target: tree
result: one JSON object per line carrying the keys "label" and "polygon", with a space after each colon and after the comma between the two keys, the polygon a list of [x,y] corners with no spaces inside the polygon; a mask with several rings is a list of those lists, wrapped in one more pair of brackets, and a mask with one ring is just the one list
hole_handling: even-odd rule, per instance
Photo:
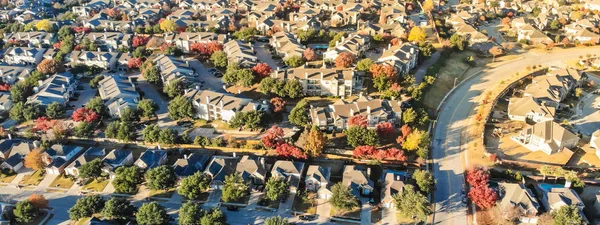
{"label": "tree", "polygon": [[561,23],[557,20],[556,19],[554,20],[550,23],[550,28],[553,30],[557,30],[561,28]]}
{"label": "tree", "polygon": [[430,13],[434,6],[434,4],[432,0],[425,0],[423,3],[422,8],[424,12],[429,13]]}
{"label": "tree", "polygon": [[277,201],[284,197],[287,193],[289,188],[289,185],[287,181],[280,177],[272,177],[266,182],[265,186],[266,198],[272,201]]}
{"label": "tree", "polygon": [[407,183],[404,187],[401,193],[392,195],[392,197],[395,201],[397,210],[405,216],[405,218],[414,218],[420,221],[426,221],[429,214],[431,214],[431,210],[428,202],[427,197],[418,192],[415,191],[413,186]]}
{"label": "tree", "polygon": [[222,191],[222,200],[225,202],[231,202],[236,201],[242,198],[247,194],[248,188],[247,184],[245,184],[240,174],[238,173],[234,173],[225,177],[224,185]]}
{"label": "tree", "polygon": [[290,98],[296,98],[304,96],[303,95],[303,91],[302,93],[303,87],[299,80],[292,79],[294,80],[287,80],[284,85],[283,88],[285,95],[286,96]]}
{"label": "tree", "polygon": [[127,68],[130,69],[136,69],[140,68],[143,63],[143,62],[142,58],[129,58],[127,62]]}
{"label": "tree", "polygon": [[491,188],[490,189],[487,185],[485,186],[477,186],[473,188],[471,188],[469,192],[469,196],[471,199],[479,208],[486,209],[490,208],[494,206],[498,196],[495,190]]}
{"label": "tree", "polygon": [[355,147],[363,145],[376,146],[379,144],[379,137],[376,131],[377,130],[368,129],[364,127],[356,126],[352,126],[345,130],[344,132],[346,135],[347,141],[350,146]]}
{"label": "tree", "polygon": [[9,112],[9,118],[13,120],[15,120],[21,122],[25,121],[24,114],[23,116],[24,103],[22,102],[17,102],[17,103],[13,105]]}
{"label": "tree", "polygon": [[264,146],[268,148],[272,148],[276,147],[277,143],[283,138],[283,129],[282,129],[275,125],[274,125],[266,131],[264,136],[261,139]]}
{"label": "tree", "polygon": [[117,168],[116,172],[116,176],[112,183],[115,189],[115,193],[131,194],[135,194],[137,191],[137,186],[142,180],[142,172],[138,167],[134,166],[128,166],[130,167],[124,166],[126,167],[121,167]]}
{"label": "tree", "polygon": [[44,59],[38,64],[37,69],[37,70],[45,75],[52,74],[54,74],[61,71],[63,69],[60,63],[52,59]]}
{"label": "tree", "polygon": [[218,67],[225,67],[228,65],[228,61],[226,53],[222,51],[217,51],[213,53],[210,58],[214,65]]}
{"label": "tree", "polygon": [[169,102],[168,108],[169,114],[169,115],[173,120],[177,120],[185,118],[191,118],[193,115],[193,107],[190,101],[186,98],[182,96],[178,96]]}
{"label": "tree", "polygon": [[200,221],[200,225],[227,225],[225,215],[219,208],[213,208],[213,209],[205,213],[201,220]]}
{"label": "tree", "polygon": [[394,134],[395,130],[394,127],[391,122],[382,122],[376,125],[376,127],[377,133],[381,136],[388,136]]}
{"label": "tree", "polygon": [[158,106],[153,100],[149,99],[143,99],[138,102],[137,109],[141,114],[142,117],[146,117],[147,118],[155,116],[155,112],[158,110]]}
{"label": "tree", "polygon": [[352,126],[354,126],[367,127],[368,123],[367,119],[365,116],[358,114],[354,115],[353,115],[348,119],[348,123],[347,121],[349,127]]}
{"label": "tree", "polygon": [[271,98],[270,102],[273,107],[273,112],[277,113],[281,112],[285,110],[285,106],[286,102],[285,100],[279,97],[273,97],[275,98]]}
{"label": "tree", "polygon": [[218,51],[222,51],[223,49],[223,45],[220,43],[216,41],[211,41],[206,44],[206,53],[207,55],[211,55],[216,52]]}
{"label": "tree", "polygon": [[499,55],[503,54],[503,50],[499,47],[497,46],[495,46],[489,49],[489,53],[493,56],[493,62],[495,62],[495,57]]}
{"label": "tree", "polygon": [[413,151],[419,149],[427,149],[429,146],[429,133],[425,131],[421,131],[417,129],[414,130],[414,131],[409,134],[405,141],[403,145],[403,148],[409,151]]}
{"label": "tree", "polygon": [[143,76],[148,82],[152,83],[157,84],[161,82],[160,73],[160,69],[159,71],[158,67],[154,66],[151,61],[146,61],[149,62],[149,66],[148,66],[144,68],[144,64],[142,64],[141,71]]}
{"label": "tree", "polygon": [[81,165],[78,171],[79,173],[79,177],[83,179],[90,178],[96,179],[97,178],[101,175],[102,171],[102,169],[104,165],[101,159],[97,158],[87,163]]}
{"label": "tree", "polygon": [[99,120],[99,116],[98,113],[92,110],[84,108],[80,108],[76,110],[75,110],[72,115],[72,120],[77,122],[82,121],[86,122],[87,123],[93,123]]}
{"label": "tree", "polygon": [[45,132],[48,130],[52,129],[52,123],[54,123],[50,121],[48,117],[40,117],[36,119],[32,131],[40,131]]}
{"label": "tree", "polygon": [[279,216],[275,216],[277,217],[272,217],[268,218],[264,221],[264,225],[288,225],[288,220]]}
{"label": "tree", "polygon": [[552,215],[554,220],[554,224],[557,225],[581,225],[586,224],[580,213],[579,209],[575,206],[573,205],[569,205],[567,206],[563,206],[557,210],[552,212]]}
{"label": "tree", "polygon": [[132,45],[135,49],[136,48],[139,46],[144,46],[148,43],[149,39],[149,37],[145,36],[141,36],[137,35],[133,37],[132,41]]}
{"label": "tree", "polygon": [[104,106],[104,102],[100,96],[98,96],[93,98],[85,105],[86,110],[87,109],[92,110],[100,115],[105,115],[107,111],[107,109],[105,105]]}
{"label": "tree", "polygon": [[331,197],[329,201],[333,207],[339,210],[351,210],[357,207],[358,207],[358,202],[356,198],[352,193],[349,187],[345,186],[342,182],[338,182],[332,186],[332,193]]}
{"label": "tree", "polygon": [[420,170],[418,169],[413,172],[412,178],[416,183],[421,191],[426,192],[424,193],[429,193],[435,182],[430,172],[426,170]]}
{"label": "tree", "polygon": [[268,77],[273,71],[271,67],[268,64],[264,63],[257,63],[252,69],[253,73],[258,77],[263,78]]}
{"label": "tree", "polygon": [[412,128],[406,124],[404,124],[401,128],[401,135],[399,136],[398,137],[396,141],[398,142],[396,143],[403,145],[405,141],[408,136],[412,131]]}
{"label": "tree", "polygon": [[51,21],[47,19],[43,19],[35,24],[36,30],[40,31],[53,32],[54,30],[54,26]]}
{"label": "tree", "polygon": [[336,67],[341,68],[347,68],[351,66],[354,63],[355,57],[352,53],[348,52],[342,52],[336,57],[335,62]]}
{"label": "tree", "polygon": [[255,129],[259,127],[262,121],[263,113],[260,111],[250,111],[246,112],[237,112],[234,116],[229,123],[230,127],[237,128],[242,128],[242,127],[251,129]]}
{"label": "tree", "polygon": [[263,93],[266,94],[268,94],[275,91],[272,90],[276,90],[275,87],[275,86],[280,84],[283,85],[282,83],[279,83],[280,81],[273,79],[275,78],[268,77],[266,78],[265,78],[260,81],[258,89]]}
{"label": "tree", "polygon": [[43,209],[48,207],[48,201],[43,195],[39,194],[33,194],[28,197],[28,201],[34,205],[37,209]]}
{"label": "tree", "polygon": [[101,212],[101,211],[104,206],[105,202],[103,198],[99,195],[89,195],[81,198],[77,199],[76,203],[68,210],[69,218],[74,221],[77,221],[82,218],[87,217],[91,217],[93,214]]}
{"label": "tree", "polygon": [[182,205],[179,210],[179,224],[182,225],[191,225],[200,224],[200,220],[201,220],[204,214],[204,211],[199,204],[191,201],[188,201],[183,204]]}
{"label": "tree", "polygon": [[246,27],[233,33],[232,36],[237,40],[241,40],[245,42],[247,42],[253,39],[255,35],[256,35],[259,33],[257,29],[253,27]]}
{"label": "tree", "polygon": [[163,93],[165,93],[168,97],[173,98],[177,96],[179,96],[183,94],[185,89],[185,82],[181,80],[174,80],[168,83],[169,84],[164,85],[163,89]]}
{"label": "tree", "polygon": [[411,30],[409,34],[408,40],[414,42],[418,42],[425,41],[425,40],[427,37],[425,30],[417,26],[414,26]]}
{"label": "tree", "polygon": [[303,52],[303,56],[306,61],[313,61],[317,59],[316,53],[315,53],[313,49],[309,48],[308,48]]}
{"label": "tree", "polygon": [[136,220],[137,224],[142,225],[161,225],[169,223],[170,217],[164,207],[156,202],[152,202],[148,203],[145,203],[141,206],[136,214]]}
{"label": "tree", "polygon": [[25,156],[24,161],[24,165],[27,169],[28,168],[35,170],[38,170],[44,168],[44,164],[42,160],[42,150],[38,149],[34,149],[34,150],[30,152]]}
{"label": "tree", "polygon": [[206,192],[209,188],[210,182],[210,177],[207,176],[200,172],[196,172],[196,173],[183,179],[181,185],[178,190],[178,194],[187,198],[191,200],[199,200],[201,194]]}
{"label": "tree", "polygon": [[301,99],[291,111],[288,117],[288,120],[293,124],[299,126],[305,126],[307,125],[309,121],[308,114],[308,101],[304,99]]}
{"label": "tree", "polygon": [[287,158],[292,157],[298,159],[306,159],[308,158],[307,154],[297,147],[294,146],[286,143],[281,144],[277,145],[276,149],[275,149],[278,156]]}
{"label": "tree", "polygon": [[176,139],[178,135],[177,131],[173,129],[166,127],[160,130],[158,138],[158,143],[163,144],[175,144]]}
{"label": "tree", "polygon": [[408,124],[412,124],[415,120],[417,118],[417,114],[414,109],[410,108],[409,108],[402,113],[402,117],[403,123]]}
{"label": "tree", "polygon": [[324,147],[326,143],[326,138],[322,132],[315,126],[313,126],[310,130],[308,134],[304,148],[309,155],[313,156],[317,156],[321,154]]}
{"label": "tree", "polygon": [[467,45],[468,44],[468,40],[465,37],[458,34],[455,34],[450,37],[450,41],[453,47],[459,50],[459,51],[463,51]]}
{"label": "tree", "polygon": [[110,219],[125,220],[128,218],[133,216],[136,210],[136,207],[132,205],[130,201],[126,198],[120,197],[112,197],[106,202],[104,207],[101,212],[103,216]]}
{"label": "tree", "polygon": [[286,65],[292,68],[300,67],[300,66],[304,65],[304,61],[302,57],[297,55],[296,55],[288,57],[284,62],[285,64]]}
{"label": "tree", "polygon": [[160,25],[160,29],[164,31],[164,32],[168,32],[171,33],[176,31],[177,30],[177,26],[175,22],[175,21],[168,19],[164,19],[159,23]]}
{"label": "tree", "polygon": [[76,137],[87,138],[89,138],[93,136],[94,132],[94,125],[89,123],[84,122],[80,122],[75,128],[74,133]]}
{"label": "tree", "polygon": [[366,59],[362,59],[357,62],[357,66],[356,69],[360,71],[366,72],[370,70],[370,69],[374,64],[374,62],[369,58],[364,58]]}
{"label": "tree", "polygon": [[163,165],[158,167],[148,170],[145,175],[146,182],[148,187],[152,190],[166,190],[174,186],[176,182],[177,178],[172,168],[168,166]]}
{"label": "tree", "polygon": [[26,201],[21,201],[17,203],[13,211],[14,216],[16,221],[20,223],[25,223],[23,224],[31,223],[36,218],[38,213],[38,209],[29,201],[25,200]]}
{"label": "tree", "polygon": [[151,124],[143,129],[142,132],[142,137],[144,141],[154,143],[158,142],[158,140],[160,133],[160,128],[155,124]]}
{"label": "tree", "polygon": [[140,118],[139,117],[138,112],[135,108],[127,107],[120,113],[120,120],[124,123],[130,123],[139,122]]}
{"label": "tree", "polygon": [[504,17],[501,21],[501,24],[507,26],[505,25],[509,25],[511,21],[512,20],[508,17]]}
{"label": "tree", "polygon": [[11,97],[12,101],[15,103],[25,102],[30,94],[31,92],[31,88],[24,83],[23,82],[19,82],[11,87],[10,89]]}
{"label": "tree", "polygon": [[403,162],[407,160],[407,158],[404,152],[404,151],[401,150],[396,148],[390,148],[384,151],[386,154],[385,153],[385,158]]}
{"label": "tree", "polygon": [[476,166],[471,168],[467,171],[466,178],[467,181],[471,186],[476,187],[486,186],[487,187],[489,179],[489,172],[488,170],[484,168],[479,166]]}
{"label": "tree", "polygon": [[375,147],[366,145],[362,146],[357,146],[353,151],[353,157],[360,158],[371,158],[375,155],[376,155],[378,151]]}

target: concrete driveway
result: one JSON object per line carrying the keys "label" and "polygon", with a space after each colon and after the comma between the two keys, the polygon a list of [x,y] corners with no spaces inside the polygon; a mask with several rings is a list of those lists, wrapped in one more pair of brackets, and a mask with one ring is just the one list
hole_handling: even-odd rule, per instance
{"label": "concrete driveway", "polygon": [[500,24],[500,20],[494,20],[487,23],[489,23],[488,25],[480,26],[478,27],[483,31],[484,29],[487,33],[488,38],[489,37],[493,37],[498,44],[502,44],[504,41],[503,37],[502,36],[499,31],[499,30],[503,28],[503,25]]}
{"label": "concrete driveway", "polygon": [[588,93],[581,97],[575,110],[576,114],[574,119],[573,117],[570,122],[574,125],[579,132],[586,135],[590,135],[597,130],[600,126],[600,113],[599,109],[600,99],[600,95]]}
{"label": "concrete driveway", "polygon": [[[77,91],[75,92],[80,94],[77,101],[73,101],[66,104],[72,105],[75,107],[72,111],[76,109],[81,107],[89,102],[92,98],[96,96],[97,92],[97,89],[94,89],[90,87],[89,83],[85,82],[79,84],[80,87],[83,87],[83,90],[75,90]],[[71,113],[67,111],[66,115],[71,115]]]}
{"label": "concrete driveway", "polygon": [[390,225],[397,224],[396,211],[392,209],[387,208],[383,208],[382,215],[382,225]]}

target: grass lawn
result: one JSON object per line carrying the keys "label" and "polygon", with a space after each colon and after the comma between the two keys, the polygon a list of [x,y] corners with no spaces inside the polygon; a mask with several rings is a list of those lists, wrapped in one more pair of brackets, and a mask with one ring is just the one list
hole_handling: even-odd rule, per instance
{"label": "grass lawn", "polygon": [[176,190],[176,188],[170,188],[172,189],[164,190],[150,190],[149,196],[147,197],[167,198],[171,198],[174,193]]}
{"label": "grass lawn", "polygon": [[61,176],[56,177],[56,179],[51,183],[49,187],[54,188],[54,187],[59,188],[64,188],[66,189],[71,188],[74,183],[74,181],[69,177],[67,177],[63,174],[59,175]]}
{"label": "grass lawn", "polygon": [[315,214],[316,212],[316,205],[317,205],[315,200],[316,194],[314,193],[309,193],[309,201],[304,201],[301,195],[296,194],[292,207],[292,210],[295,211],[303,212],[309,214]]}
{"label": "grass lawn", "polygon": [[[250,198],[250,194],[245,195],[243,198],[236,200],[238,201],[232,201],[226,203],[229,203],[244,204],[248,204],[249,198]],[[221,197],[221,202],[225,202]]]}
{"label": "grass lawn", "polygon": [[21,185],[32,186],[37,186],[44,178],[44,176],[42,170],[38,170],[33,173],[25,176],[23,178],[20,182]]}
{"label": "grass lawn", "polygon": [[79,220],[74,224],[77,225],[82,225],[87,224],[85,223],[91,219],[90,217],[86,217],[84,218],[83,218]]}
{"label": "grass lawn", "polygon": [[396,216],[398,224],[403,225],[414,224],[415,222],[416,221],[411,218],[408,218],[404,216],[401,213],[397,213]]}
{"label": "grass lawn", "polygon": [[17,175],[17,173],[15,173],[15,174],[7,176],[4,176],[0,177],[0,183],[11,183]]}
{"label": "grass lawn", "polygon": [[97,180],[99,179],[94,179],[87,183],[83,188],[85,190],[91,190],[95,192],[102,192],[110,180],[109,179],[105,179]]}
{"label": "grass lawn", "polygon": [[355,220],[360,220],[361,216],[361,209],[360,207],[356,207],[355,209],[348,211],[339,211],[333,207],[332,207],[330,212],[330,216],[331,215],[335,217],[350,219]]}

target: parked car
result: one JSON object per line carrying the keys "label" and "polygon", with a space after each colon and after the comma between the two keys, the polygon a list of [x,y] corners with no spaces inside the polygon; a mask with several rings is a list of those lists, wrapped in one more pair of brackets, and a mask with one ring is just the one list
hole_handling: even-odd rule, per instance
{"label": "parked car", "polygon": [[239,207],[235,206],[228,206],[225,208],[229,211],[239,211]]}
{"label": "parked car", "polygon": [[299,216],[299,219],[305,221],[312,221],[316,219],[317,217],[317,215],[303,215]]}

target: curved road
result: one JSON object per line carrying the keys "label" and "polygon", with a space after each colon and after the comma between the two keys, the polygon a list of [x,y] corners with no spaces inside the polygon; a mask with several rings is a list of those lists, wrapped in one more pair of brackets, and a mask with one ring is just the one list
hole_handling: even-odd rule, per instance
{"label": "curved road", "polygon": [[[479,96],[487,89],[506,77],[511,75],[529,65],[559,65],[563,61],[569,59],[576,59],[582,55],[598,53],[600,48],[596,47],[585,47],[587,48],[556,49],[551,52],[526,52],[521,54],[523,58],[499,66],[495,68],[490,68],[472,73],[473,77],[458,85],[454,91],[445,101],[444,105],[440,110],[433,136],[432,152],[433,166],[433,174],[437,181],[433,202],[435,206],[433,218],[433,224],[463,225],[467,224],[466,207],[461,202],[461,190],[464,183],[463,171],[465,170],[463,163],[464,156],[463,151],[465,146],[461,142],[462,134],[470,123],[470,117],[472,109],[477,106]],[[465,160],[464,165],[469,165]]]}

